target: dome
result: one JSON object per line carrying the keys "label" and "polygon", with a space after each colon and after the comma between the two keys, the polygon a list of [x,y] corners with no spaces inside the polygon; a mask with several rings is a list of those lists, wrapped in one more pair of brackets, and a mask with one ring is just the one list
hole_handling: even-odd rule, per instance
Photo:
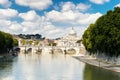
{"label": "dome", "polygon": [[72,29],[69,34],[70,35],[75,35],[76,37],[76,33],[73,27],[72,28]]}

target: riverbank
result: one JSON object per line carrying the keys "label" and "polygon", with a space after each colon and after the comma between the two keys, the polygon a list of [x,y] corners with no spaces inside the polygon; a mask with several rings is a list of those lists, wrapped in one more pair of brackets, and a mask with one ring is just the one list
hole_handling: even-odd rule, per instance
{"label": "riverbank", "polygon": [[120,74],[120,65],[112,64],[114,63],[109,63],[106,61],[99,60],[90,56],[84,55],[80,55],[78,56],[71,56],[74,58],[85,63],[95,66],[105,69],[116,72],[119,72]]}

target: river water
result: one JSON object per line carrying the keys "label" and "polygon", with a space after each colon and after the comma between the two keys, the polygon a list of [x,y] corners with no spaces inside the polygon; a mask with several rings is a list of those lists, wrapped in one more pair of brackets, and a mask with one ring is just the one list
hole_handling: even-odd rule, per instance
{"label": "river water", "polygon": [[120,80],[120,74],[118,73],[113,72],[96,67],[86,64],[77,60],[73,58],[68,55],[56,54],[51,54],[47,53],[41,54],[43,55],[33,53],[28,54],[24,54],[20,53],[18,57],[14,58],[14,60],[13,61],[5,62],[0,62],[0,80]]}

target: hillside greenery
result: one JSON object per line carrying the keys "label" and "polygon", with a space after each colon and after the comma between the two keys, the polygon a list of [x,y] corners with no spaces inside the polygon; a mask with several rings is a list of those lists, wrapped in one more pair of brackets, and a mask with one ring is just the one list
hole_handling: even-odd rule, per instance
{"label": "hillside greenery", "polygon": [[83,43],[87,51],[88,51],[92,54],[101,54],[101,53],[111,57],[113,56],[117,56],[116,57],[120,55],[120,9],[119,7],[115,7],[117,8],[114,8],[114,10],[111,10],[109,11],[104,15],[97,19],[95,23],[90,25],[84,33],[83,36]]}

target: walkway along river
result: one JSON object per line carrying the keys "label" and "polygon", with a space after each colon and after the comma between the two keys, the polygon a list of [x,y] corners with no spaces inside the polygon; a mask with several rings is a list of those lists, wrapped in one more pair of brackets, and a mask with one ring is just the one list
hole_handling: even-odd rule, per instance
{"label": "walkway along river", "polygon": [[68,55],[59,54],[55,53],[57,54],[42,53],[42,55],[34,53],[26,54],[21,53],[11,62],[0,62],[0,80],[120,80],[120,74],[110,71],[89,65],[79,61],[77,59],[73,58],[72,57]]}

